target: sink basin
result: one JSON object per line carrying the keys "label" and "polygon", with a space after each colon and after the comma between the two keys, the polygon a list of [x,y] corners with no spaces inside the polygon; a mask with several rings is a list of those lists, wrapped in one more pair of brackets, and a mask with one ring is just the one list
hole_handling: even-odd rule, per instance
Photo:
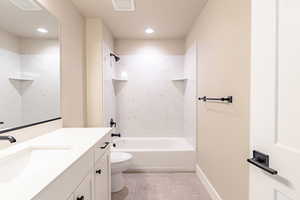
{"label": "sink basin", "polygon": [[63,159],[71,148],[67,146],[30,146],[0,157],[0,183],[5,183],[14,181],[19,178],[26,174],[27,177],[32,177],[39,174],[43,169],[46,174],[48,169],[51,169],[51,163],[60,160],[58,159]]}

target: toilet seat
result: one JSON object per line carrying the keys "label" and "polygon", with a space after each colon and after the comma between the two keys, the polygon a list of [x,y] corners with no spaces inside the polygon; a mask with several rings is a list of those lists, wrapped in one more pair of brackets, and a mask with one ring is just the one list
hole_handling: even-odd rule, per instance
{"label": "toilet seat", "polygon": [[114,164],[115,164],[127,161],[131,159],[132,157],[132,155],[128,153],[122,152],[111,152],[111,163]]}

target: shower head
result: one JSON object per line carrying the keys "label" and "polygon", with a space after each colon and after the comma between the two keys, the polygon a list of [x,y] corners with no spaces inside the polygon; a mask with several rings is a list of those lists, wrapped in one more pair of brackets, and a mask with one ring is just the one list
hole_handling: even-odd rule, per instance
{"label": "shower head", "polygon": [[120,57],[119,57],[116,55],[112,53],[110,53],[110,56],[114,57],[116,62],[120,61]]}

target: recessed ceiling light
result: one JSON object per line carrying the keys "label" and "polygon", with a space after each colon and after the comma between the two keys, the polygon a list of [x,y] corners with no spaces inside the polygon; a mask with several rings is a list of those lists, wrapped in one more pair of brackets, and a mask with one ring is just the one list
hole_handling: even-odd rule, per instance
{"label": "recessed ceiling light", "polygon": [[45,33],[44,34],[48,33],[48,30],[44,28],[38,28],[37,31],[41,33]]}
{"label": "recessed ceiling light", "polygon": [[153,34],[155,31],[151,28],[146,28],[145,31],[145,33],[149,34]]}

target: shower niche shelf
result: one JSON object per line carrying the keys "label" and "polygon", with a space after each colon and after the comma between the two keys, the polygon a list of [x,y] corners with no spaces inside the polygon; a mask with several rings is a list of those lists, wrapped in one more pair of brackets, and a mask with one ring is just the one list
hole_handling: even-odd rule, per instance
{"label": "shower niche shelf", "polygon": [[125,82],[129,80],[125,78],[113,77],[112,80],[115,81],[121,81]]}
{"label": "shower niche shelf", "polygon": [[171,80],[174,81],[186,81],[189,79],[187,77],[183,76],[179,76],[175,77]]}
{"label": "shower niche shelf", "polygon": [[10,80],[23,81],[34,81],[34,78],[31,76],[19,74],[15,75],[13,75],[9,77]]}

